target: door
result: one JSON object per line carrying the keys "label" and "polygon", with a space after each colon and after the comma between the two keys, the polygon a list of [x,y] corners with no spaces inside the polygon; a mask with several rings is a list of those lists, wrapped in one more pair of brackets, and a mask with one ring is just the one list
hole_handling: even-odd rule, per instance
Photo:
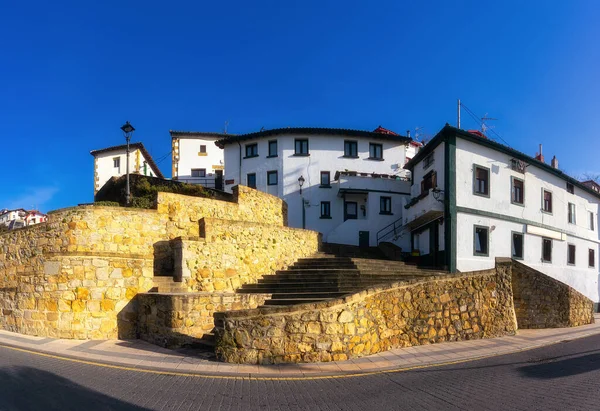
{"label": "door", "polygon": [[344,202],[344,221],[345,221],[349,219],[357,219],[357,211],[358,207],[357,206],[357,202]]}
{"label": "door", "polygon": [[223,190],[223,170],[215,170],[215,189],[219,190]]}
{"label": "door", "polygon": [[370,246],[369,235],[369,231],[359,231],[359,247],[368,247]]}

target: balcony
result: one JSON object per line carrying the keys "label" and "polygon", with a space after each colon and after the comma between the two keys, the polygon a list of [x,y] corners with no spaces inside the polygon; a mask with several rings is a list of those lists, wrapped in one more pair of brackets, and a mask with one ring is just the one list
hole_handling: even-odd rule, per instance
{"label": "balcony", "polygon": [[410,192],[410,180],[405,177],[384,174],[370,173],[363,173],[348,171],[341,172],[337,171],[335,175],[335,179],[338,184],[338,195],[357,193],[377,192],[395,194],[406,194]]}

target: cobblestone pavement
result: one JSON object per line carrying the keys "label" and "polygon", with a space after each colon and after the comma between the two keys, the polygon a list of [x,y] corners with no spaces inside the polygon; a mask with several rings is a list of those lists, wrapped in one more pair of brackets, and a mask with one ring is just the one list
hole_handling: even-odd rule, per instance
{"label": "cobblestone pavement", "polygon": [[352,377],[328,377],[304,380],[281,380],[174,376],[90,365],[0,347],[0,410],[259,410],[430,410],[600,410],[600,334],[541,348],[477,361],[417,370]]}

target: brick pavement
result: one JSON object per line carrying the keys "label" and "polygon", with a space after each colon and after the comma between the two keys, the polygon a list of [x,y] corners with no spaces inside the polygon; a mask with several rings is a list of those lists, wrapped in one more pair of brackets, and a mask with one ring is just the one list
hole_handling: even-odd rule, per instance
{"label": "brick pavement", "polygon": [[247,365],[228,364],[217,362],[212,354],[196,350],[174,351],[158,347],[140,340],[106,341],[90,341],[64,340],[27,336],[0,330],[0,345],[9,346],[82,361],[102,363],[135,369],[144,369],[187,374],[197,374],[209,376],[223,376],[281,378],[325,377],[330,376],[364,374],[452,363],[483,358],[522,351],[597,334],[600,334],[600,314],[596,314],[596,324],[572,328],[532,330],[520,330],[516,336],[418,346],[399,349],[347,361],[315,364]]}

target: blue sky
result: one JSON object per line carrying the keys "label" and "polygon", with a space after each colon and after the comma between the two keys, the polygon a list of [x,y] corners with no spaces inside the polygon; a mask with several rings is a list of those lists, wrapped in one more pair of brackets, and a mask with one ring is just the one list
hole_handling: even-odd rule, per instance
{"label": "blue sky", "polygon": [[[599,2],[580,0],[572,2],[534,1],[481,2],[477,1],[386,2],[320,1],[189,2],[167,1],[46,2],[35,1],[3,3],[0,12],[0,131],[4,150],[0,164],[0,207],[37,207],[45,211],[93,201],[93,159],[88,151],[125,142],[119,128],[128,119],[137,129],[133,140],[142,141],[156,159],[170,152],[169,130],[222,131],[227,120],[229,133],[253,132],[263,127],[314,126],[373,129],[380,125],[399,132],[419,127],[432,136],[447,122],[456,124],[456,98],[477,114],[499,118],[489,124],[514,148],[533,155],[542,142],[547,161],[556,153],[562,169],[573,175],[600,171],[597,159],[600,147],[596,122],[600,91]],[[478,128],[478,124],[464,113],[462,128]],[[170,157],[159,164],[165,175],[170,176]]]}

